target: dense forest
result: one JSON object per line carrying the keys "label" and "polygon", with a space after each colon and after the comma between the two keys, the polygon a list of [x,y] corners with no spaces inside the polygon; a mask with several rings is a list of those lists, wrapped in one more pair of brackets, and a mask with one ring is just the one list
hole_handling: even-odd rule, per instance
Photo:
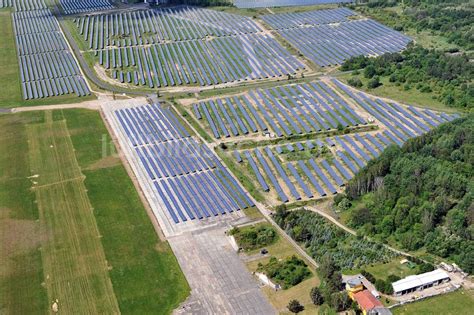
{"label": "dense forest", "polygon": [[379,158],[372,161],[346,185],[346,197],[337,197],[336,203],[340,210],[349,211],[349,224],[367,234],[396,244],[406,250],[414,251],[422,249],[437,256],[450,259],[459,264],[466,272],[473,273],[474,267],[474,113],[468,116],[443,125],[425,135],[410,140],[401,148],[394,146],[389,147]]}
{"label": "dense forest", "polygon": [[[356,7],[358,10],[400,31],[406,31],[409,29],[413,29],[419,32],[426,30],[430,32],[434,35],[440,35],[446,38],[448,42],[457,45],[466,51],[474,50],[474,30],[472,26],[474,23],[474,5],[472,1],[465,0],[379,0],[371,0],[367,1],[359,1],[368,5]],[[401,10],[395,10],[391,7],[401,5]]]}
{"label": "dense forest", "polygon": [[[412,46],[400,53],[388,53],[375,58],[370,58],[362,56],[352,58],[346,61],[340,68],[344,71],[355,70],[355,75],[360,74],[367,78],[372,79],[368,83],[368,88],[374,88],[378,86],[371,85],[375,78],[380,77],[389,77],[389,81],[398,86],[402,86],[406,91],[415,89],[422,93],[433,93],[435,97],[448,106],[466,109],[472,109],[474,105],[474,87],[471,82],[474,75],[474,64],[464,55],[452,55],[433,50],[428,50],[419,46]],[[362,82],[355,76],[349,80],[349,84],[357,87],[362,87]]]}
{"label": "dense forest", "polygon": [[288,211],[280,207],[274,216],[275,222],[281,226],[293,239],[302,244],[308,253],[319,263],[323,256],[328,256],[339,269],[347,269],[358,268],[376,262],[388,262],[396,255],[379,243],[376,243],[363,238],[354,236],[341,229],[315,213],[307,210],[302,210]]}

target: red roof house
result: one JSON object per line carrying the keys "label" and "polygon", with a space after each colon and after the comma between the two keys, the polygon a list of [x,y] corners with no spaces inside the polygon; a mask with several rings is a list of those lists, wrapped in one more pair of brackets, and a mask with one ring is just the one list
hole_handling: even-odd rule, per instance
{"label": "red roof house", "polygon": [[373,295],[372,295],[370,291],[366,290],[364,290],[353,294],[353,297],[355,301],[356,301],[363,312],[363,314],[367,314],[371,309],[377,308],[384,307],[382,303]]}

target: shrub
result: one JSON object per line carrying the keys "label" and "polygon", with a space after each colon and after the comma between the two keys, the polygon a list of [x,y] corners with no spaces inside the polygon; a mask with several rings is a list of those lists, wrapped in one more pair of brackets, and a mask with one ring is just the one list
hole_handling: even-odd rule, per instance
{"label": "shrub", "polygon": [[359,78],[355,77],[354,78],[350,78],[348,81],[348,84],[354,87],[359,88],[363,86],[363,84],[361,80]]}
{"label": "shrub", "polygon": [[378,77],[373,77],[372,79],[368,81],[367,86],[369,89],[373,89],[379,87],[381,85],[382,85]]}
{"label": "shrub", "polygon": [[273,227],[265,225],[260,225],[241,229],[235,228],[230,231],[230,234],[234,236],[240,247],[241,247],[245,250],[252,250],[273,244],[277,239],[278,236],[276,232]]}
{"label": "shrub", "polygon": [[304,310],[304,306],[302,306],[298,300],[291,300],[288,305],[287,307],[289,311],[296,314],[303,311]]}
{"label": "shrub", "polygon": [[311,289],[310,296],[313,303],[313,304],[318,305],[318,306],[323,304],[324,302],[324,297],[322,292],[320,288],[318,287],[314,287]]}
{"label": "shrub", "polygon": [[263,272],[270,278],[277,282],[281,285],[283,289],[287,289],[293,286],[298,284],[307,278],[312,274],[304,261],[300,259],[295,256],[292,256],[283,261],[278,261],[276,257],[271,257],[269,263],[265,265],[260,264],[256,271]]}

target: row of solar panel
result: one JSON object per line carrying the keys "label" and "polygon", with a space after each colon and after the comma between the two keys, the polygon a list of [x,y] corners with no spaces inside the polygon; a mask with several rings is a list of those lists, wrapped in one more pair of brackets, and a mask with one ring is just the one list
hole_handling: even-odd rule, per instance
{"label": "row of solar panel", "polygon": [[349,20],[348,18],[357,14],[355,12],[347,8],[336,8],[338,9],[318,10],[298,13],[272,14],[262,15],[261,19],[267,23],[272,29],[283,29],[303,26],[327,24],[345,22]]}
{"label": "row of solar panel", "polygon": [[234,5],[239,8],[247,9],[256,8],[278,7],[289,6],[304,6],[324,4],[341,3],[350,3],[355,1],[353,0],[234,0]]}
{"label": "row of solar panel", "polygon": [[[133,80],[134,84],[147,85],[151,87],[173,86],[185,84],[193,84],[208,85],[232,82],[250,79],[261,79],[271,77],[276,77],[295,73],[304,66],[271,37],[262,34],[245,37],[234,37],[218,39],[207,41],[190,41],[179,43],[159,44],[146,47],[132,47],[102,50],[98,51],[99,63],[107,69],[137,68],[139,80]],[[120,74],[121,69],[116,77],[122,82],[130,83],[137,75]]]}
{"label": "row of solar panel", "polygon": [[[207,123],[211,129],[215,138],[237,136],[251,132],[266,131],[270,128],[280,137],[331,129],[341,127],[353,126],[367,123],[351,107],[347,102],[322,81],[307,84],[289,85],[262,90],[250,91],[249,94],[231,98],[212,100],[194,105],[194,112],[197,119],[205,117]],[[252,105],[250,98],[256,106]]]}
{"label": "row of solar panel", "polygon": [[133,147],[150,144],[156,144],[168,141],[177,140],[190,137],[189,133],[186,130],[177,120],[169,108],[159,108],[158,105],[148,105],[144,106],[121,109],[114,112]]}
{"label": "row of solar panel", "polygon": [[94,39],[94,45],[90,48],[101,49],[110,46],[120,45],[113,38],[123,38],[121,42],[122,46],[136,45],[148,43],[158,43],[166,41],[179,41],[205,38],[209,36],[216,37],[257,33],[263,30],[248,17],[194,7],[183,6],[169,9],[151,10],[143,10],[111,14],[87,16],[75,19],[79,33],[83,36],[85,41]]}
{"label": "row of solar panel", "polygon": [[332,83],[340,89],[344,93],[350,97],[360,106],[386,127],[389,130],[387,136],[394,141],[400,146],[410,138],[420,135],[428,131],[433,127],[435,127],[441,123],[450,121],[456,118],[458,115],[448,115],[444,113],[436,114],[429,110],[420,111],[411,106],[406,109],[402,106],[393,102],[388,103],[379,98],[371,99],[362,93],[354,91],[337,80],[333,78]]}
{"label": "row of solar panel", "polygon": [[312,27],[302,27],[278,30],[278,33],[291,43],[294,47],[311,60],[318,65],[322,67],[340,64],[345,60],[353,56],[366,55],[374,56],[389,52],[395,52],[403,50],[412,39],[407,36],[374,21],[365,19],[367,20],[357,20],[340,23],[336,25],[323,25]]}
{"label": "row of solar panel", "polygon": [[103,10],[112,9],[115,7],[107,0],[83,0],[79,1],[75,0],[60,0],[60,4],[63,10],[67,14],[72,14]]}
{"label": "row of solar panel", "polygon": [[114,112],[117,121],[121,127],[120,131],[127,137],[132,148],[132,152],[135,156],[140,166],[148,176],[146,180],[150,182],[157,197],[163,205],[172,221],[177,223],[221,215],[249,207],[254,206],[254,204],[235,180],[227,171],[213,153],[206,147],[198,143],[187,134],[184,127],[169,110],[158,105],[147,105],[138,107],[121,109]]}
{"label": "row of solar panel", "polygon": [[83,77],[79,75],[75,76],[69,76],[57,78],[49,78],[38,80],[25,82],[21,82],[23,97],[26,100],[57,96],[74,93],[78,96],[85,96],[90,95],[89,89]]}
{"label": "row of solar panel", "polygon": [[24,100],[56,96],[75,93],[78,96],[83,96],[90,95],[90,91],[71,52],[69,51],[67,43],[60,31],[57,22],[49,9],[43,9],[29,11],[15,12],[12,14],[16,45],[19,58],[19,63],[21,83]]}
{"label": "row of solar panel", "polygon": [[[306,198],[314,198],[313,188],[321,198],[329,194],[338,193],[338,187],[342,186],[348,181],[373,158],[377,158],[386,147],[398,143],[386,135],[390,133],[386,131],[373,134],[367,133],[363,135],[357,134],[352,136],[346,135],[341,137],[327,138],[325,142],[317,140],[318,147],[334,147],[333,151],[335,155],[331,158],[327,157],[321,159],[313,158],[291,162],[282,163],[280,159],[275,156],[269,147],[264,148],[267,157],[266,159],[259,149],[254,149],[253,154],[257,158],[256,160],[248,150],[243,152],[245,159],[249,164],[262,189],[267,192],[274,188],[282,202],[287,202],[291,199],[299,201],[302,197],[299,191],[303,192]],[[234,155],[239,164],[244,161],[239,152],[235,150]],[[286,190],[290,190],[291,198],[286,194]],[[284,185],[276,179],[281,178]],[[310,143],[307,147],[311,147],[314,143]],[[272,169],[268,160],[271,160]],[[270,180],[268,184],[266,177]],[[276,177],[273,170],[276,170]],[[263,170],[261,172],[259,164]],[[294,182],[298,183],[296,187]],[[274,147],[278,151],[278,147]]]}
{"label": "row of solar panel", "polygon": [[13,7],[15,11],[19,12],[20,11],[26,11],[43,9],[47,8],[47,6],[44,0],[0,0],[0,8],[11,7]]}

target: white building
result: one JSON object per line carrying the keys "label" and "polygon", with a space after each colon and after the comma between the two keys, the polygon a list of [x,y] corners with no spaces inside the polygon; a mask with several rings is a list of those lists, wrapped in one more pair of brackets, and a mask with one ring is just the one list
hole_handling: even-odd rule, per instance
{"label": "white building", "polygon": [[441,284],[442,283],[450,281],[450,277],[444,270],[440,269],[436,269],[436,270],[429,272],[417,275],[413,275],[392,283],[393,290],[395,296],[399,296],[405,294],[412,293],[410,292],[420,291],[426,288]]}

